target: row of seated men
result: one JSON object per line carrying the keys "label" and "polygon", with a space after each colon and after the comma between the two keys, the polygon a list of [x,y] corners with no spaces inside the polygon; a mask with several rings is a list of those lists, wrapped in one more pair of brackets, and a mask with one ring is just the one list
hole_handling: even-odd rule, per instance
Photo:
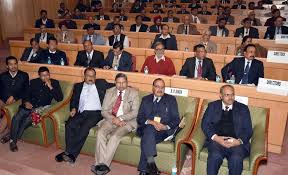
{"label": "row of seated men", "polygon": [[[73,93],[70,103],[70,112],[68,120],[65,123],[65,151],[55,156],[56,162],[67,162],[74,164],[83,146],[91,128],[100,125],[96,135],[95,152],[95,162],[91,167],[91,171],[97,175],[104,175],[111,171],[110,166],[111,162],[122,137],[135,130],[138,136],[141,137],[141,154],[138,166],[139,175],[161,175],[154,160],[157,156],[157,149],[156,145],[170,136],[175,138],[178,134],[174,132],[179,129],[180,118],[176,98],[165,93],[165,83],[163,79],[159,78],[154,80],[152,88],[152,93],[139,100],[139,93],[137,89],[128,86],[128,78],[123,72],[116,75],[114,84],[109,83],[103,79],[97,79],[95,68],[87,67],[84,72],[84,81],[74,85]],[[224,158],[227,158],[229,166],[229,173],[235,175],[241,175],[243,168],[243,160],[250,155],[250,145],[249,141],[252,135],[252,126],[250,113],[247,106],[235,101],[235,92],[233,86],[229,85],[223,85],[220,90],[220,99],[210,103],[204,115],[202,123],[202,129],[207,139],[205,145],[208,149],[207,175],[216,175],[221,165]],[[52,100],[60,101],[63,100],[63,94],[58,80],[50,78],[49,69],[44,66],[39,68],[38,73],[40,77],[29,80],[28,74],[18,69],[18,62],[16,58],[10,56],[6,60],[8,70],[0,75],[1,101],[2,106],[13,103],[17,100],[22,99],[22,103],[12,120],[11,125],[10,133],[6,134],[0,141],[4,144],[8,142],[11,152],[18,152],[17,142],[21,137],[26,128],[32,125],[32,117],[33,111],[43,109],[50,105]],[[6,118],[1,118],[1,125],[7,124]]]}
{"label": "row of seated men", "polygon": [[[115,41],[105,60],[102,52],[93,49],[92,41],[86,39],[83,44],[84,50],[78,52],[74,66],[92,67],[122,71],[136,71],[132,69],[133,63],[132,54],[124,50],[122,42],[116,42]],[[252,84],[257,85],[259,77],[264,77],[264,70],[263,63],[255,58],[256,50],[256,46],[252,44],[247,44],[243,49],[243,56],[236,58],[222,69],[222,77],[224,81],[229,80],[233,75],[235,79],[236,84]],[[216,80],[216,73],[214,64],[212,59],[206,57],[207,53],[205,46],[203,44],[199,44],[194,47],[195,55],[190,58],[187,58],[179,74],[181,76],[185,76],[189,78],[193,78],[204,79],[214,81]],[[35,39],[31,39],[31,43],[32,47],[25,49],[20,60],[36,63],[60,65],[68,65],[68,63],[65,52],[61,51],[57,49],[57,40],[52,38],[48,40],[48,48],[43,50],[39,47],[39,43]],[[145,73],[154,74],[160,74],[170,76],[176,75],[175,67],[171,59],[165,55],[165,48],[163,42],[156,42],[154,45],[154,53],[156,54],[147,57],[140,71]]]}

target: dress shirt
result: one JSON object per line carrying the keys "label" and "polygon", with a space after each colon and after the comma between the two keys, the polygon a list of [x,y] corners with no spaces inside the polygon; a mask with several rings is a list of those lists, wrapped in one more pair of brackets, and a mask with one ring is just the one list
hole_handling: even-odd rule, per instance
{"label": "dress shirt", "polygon": [[[122,97],[122,98],[119,109],[118,110],[116,116],[117,117],[121,118],[120,119],[122,122],[123,118],[122,120],[121,117],[118,117],[120,116],[124,114],[123,109],[123,101],[125,93],[125,90],[123,90],[121,95]],[[119,96],[120,92],[121,91],[117,90],[117,98]]]}
{"label": "dress shirt", "polygon": [[203,60],[196,58],[195,60],[195,64],[194,77],[197,78],[198,78],[198,71],[199,61],[201,61],[202,71],[203,69]]}
{"label": "dress shirt", "polygon": [[243,37],[249,35],[250,29],[244,28],[244,32]]}
{"label": "dress shirt", "polygon": [[[218,26],[217,28],[217,36],[218,36],[222,37],[223,35],[223,29],[220,29]],[[224,34],[224,36],[225,36],[225,35]]]}
{"label": "dress shirt", "polygon": [[91,84],[84,83],[83,86],[83,88],[81,92],[79,104],[79,111],[80,113],[84,111],[94,111],[101,110],[101,104],[98,92],[95,84]]}
{"label": "dress shirt", "polygon": [[165,61],[165,56],[164,55],[160,58],[159,58],[155,55],[154,59],[156,60],[156,64],[157,63],[161,60]]}
{"label": "dress shirt", "polygon": [[55,51],[51,51],[49,48],[49,53],[54,54],[56,53],[56,49]]}
{"label": "dress shirt", "polygon": [[140,26],[136,25],[136,32],[140,32],[139,31],[141,27],[141,24]]}
{"label": "dress shirt", "polygon": [[87,57],[89,61],[89,63],[90,63],[93,57],[94,50],[93,49],[90,53],[86,52]]}
{"label": "dress shirt", "polygon": [[117,70],[118,70],[119,62],[122,55],[122,53],[117,56],[114,55],[113,63],[112,64],[112,65],[113,70],[115,66],[117,66]]}
{"label": "dress shirt", "polygon": [[41,33],[40,39],[39,42],[43,42],[46,43],[47,41],[47,33]]}
{"label": "dress shirt", "polygon": [[192,21],[194,24],[196,19],[196,23],[199,24],[201,23],[198,16],[193,16],[192,14]]}
{"label": "dress shirt", "polygon": [[165,36],[162,34],[160,34],[162,35],[158,38],[165,39],[171,38],[170,34],[169,34]]}

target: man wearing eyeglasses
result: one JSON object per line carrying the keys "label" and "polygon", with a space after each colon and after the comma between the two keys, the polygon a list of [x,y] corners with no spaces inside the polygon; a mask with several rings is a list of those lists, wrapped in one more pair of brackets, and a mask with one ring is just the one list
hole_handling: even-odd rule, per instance
{"label": "man wearing eyeglasses", "polygon": [[[6,58],[6,65],[8,70],[0,75],[0,109],[1,109],[6,105],[7,105],[11,104],[20,99],[23,99],[26,92],[27,92],[29,84],[29,77],[27,73],[22,71],[18,70],[18,63],[17,58],[13,57],[14,56],[10,56]],[[9,141],[9,135],[8,133],[9,131],[7,127],[7,121],[5,117],[2,118],[2,116],[0,113],[0,133],[1,143],[5,143]]]}
{"label": "man wearing eyeglasses", "polygon": [[142,67],[141,72],[144,72],[144,70],[148,71],[149,74],[159,74],[164,75],[171,76],[176,74],[175,68],[173,63],[172,60],[164,55],[165,50],[163,45],[162,42],[156,42],[154,45],[154,51],[155,55],[149,56],[146,59]]}
{"label": "man wearing eyeglasses", "polygon": [[141,152],[140,161],[138,166],[138,170],[141,171],[139,175],[143,175],[150,174],[156,175],[160,174],[154,159],[157,155],[156,145],[172,134],[177,126],[179,125],[180,121],[177,102],[175,97],[164,93],[165,91],[165,84],[164,79],[158,78],[153,81],[153,87],[152,89],[153,93],[142,98],[142,101],[138,112],[137,121],[138,126],[137,130],[137,134],[141,139]]}

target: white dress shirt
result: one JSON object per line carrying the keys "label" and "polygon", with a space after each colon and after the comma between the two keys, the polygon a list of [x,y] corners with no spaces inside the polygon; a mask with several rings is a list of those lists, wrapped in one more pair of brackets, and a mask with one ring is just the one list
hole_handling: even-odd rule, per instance
{"label": "white dress shirt", "polygon": [[[128,36],[125,36],[124,40],[123,45],[124,48],[128,48],[129,46],[129,41]],[[115,43],[117,37],[117,41],[120,41],[120,36],[122,35],[118,34],[120,35],[114,35],[114,39],[113,44]],[[109,39],[106,40],[106,45],[109,46],[110,46],[109,43]]]}
{"label": "white dress shirt", "polygon": [[141,24],[140,26],[136,25],[136,32],[140,32],[139,31],[141,27]]}
{"label": "white dress shirt", "polygon": [[[222,37],[223,35],[223,29],[220,29],[218,26],[217,29],[217,36]],[[224,36],[225,36],[225,35],[224,34]]]}
{"label": "white dress shirt", "polygon": [[90,53],[86,52],[87,57],[89,61],[89,63],[90,63],[93,57],[94,50],[93,49]]}
{"label": "white dress shirt", "polygon": [[46,43],[47,41],[47,33],[41,33],[40,39],[39,42],[41,42]]}
{"label": "white dress shirt", "polygon": [[249,35],[250,29],[244,28],[244,32],[243,37]]}
{"label": "white dress shirt", "polygon": [[202,71],[203,69],[203,60],[201,60],[197,58],[195,60],[195,65],[194,74],[194,78],[198,78],[198,71],[199,61],[201,61]]}
{"label": "white dress shirt", "polygon": [[32,49],[27,60],[28,63],[31,59],[31,58],[36,56],[38,54],[36,53],[35,53],[33,49]]}
{"label": "white dress shirt", "polygon": [[158,38],[165,39],[171,38],[170,34],[169,34],[165,36],[162,34],[160,34],[162,35]]}
{"label": "white dress shirt", "polygon": [[80,113],[84,111],[92,111],[101,110],[101,104],[98,92],[95,84],[91,84],[84,83],[83,86],[80,97],[79,104],[79,111]]}
{"label": "white dress shirt", "polygon": [[198,16],[195,16],[191,15],[192,16],[192,20],[193,24],[196,19],[196,23],[199,24],[201,23]]}
{"label": "white dress shirt", "polygon": [[42,23],[46,25],[47,19],[47,17],[44,21],[42,18]]}
{"label": "white dress shirt", "polygon": [[[123,90],[121,96],[122,96],[122,100],[119,108],[117,112],[116,117],[118,117],[124,114],[123,109],[123,101],[125,93],[125,90]],[[117,98],[119,96],[120,92],[121,91],[117,90]]]}

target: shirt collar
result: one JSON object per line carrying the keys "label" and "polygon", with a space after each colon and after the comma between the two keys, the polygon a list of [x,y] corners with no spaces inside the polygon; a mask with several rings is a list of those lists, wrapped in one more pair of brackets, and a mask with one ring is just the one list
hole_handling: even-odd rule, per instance
{"label": "shirt collar", "polygon": [[161,60],[165,61],[165,56],[164,55],[160,58],[159,58],[155,55],[154,59],[155,59],[157,63]]}
{"label": "shirt collar", "polygon": [[87,55],[91,55],[92,58],[94,51],[93,49],[90,53],[86,52]]}
{"label": "shirt collar", "polygon": [[18,71],[13,75],[10,71],[8,71],[12,78],[15,78],[17,75]]}
{"label": "shirt collar", "polygon": [[228,106],[228,111],[232,110],[233,108],[233,104],[229,105],[225,105],[223,101],[222,102],[222,110],[226,110],[226,106]]}
{"label": "shirt collar", "polygon": [[57,50],[53,51],[52,52],[49,48],[48,51],[49,49],[49,53],[55,54]]}
{"label": "shirt collar", "polygon": [[158,37],[164,39],[171,38],[170,34],[169,33],[166,37],[162,34],[160,35],[162,36]]}
{"label": "shirt collar", "polygon": [[158,98],[157,103],[161,100],[162,97],[157,97],[154,95],[153,99],[153,103],[156,99],[157,98]]}
{"label": "shirt collar", "polygon": [[[124,95],[126,90],[123,90],[122,93],[122,98]],[[119,96],[120,92],[117,88],[117,96]]]}

